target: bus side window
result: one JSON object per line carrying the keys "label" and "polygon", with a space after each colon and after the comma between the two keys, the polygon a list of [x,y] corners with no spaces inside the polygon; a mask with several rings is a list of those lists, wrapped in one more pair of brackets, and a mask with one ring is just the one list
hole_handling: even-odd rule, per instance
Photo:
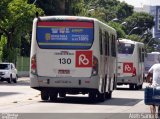
{"label": "bus side window", "polygon": [[144,62],[144,56],[143,58],[144,54],[143,56],[144,52],[141,47],[140,49],[139,47],[139,60],[140,62]]}
{"label": "bus side window", "polygon": [[143,47],[142,50],[142,62],[144,62],[145,52]]}
{"label": "bus side window", "polygon": [[141,50],[142,49],[138,48],[139,60],[140,63],[141,61]]}
{"label": "bus side window", "polygon": [[102,31],[103,30],[99,29],[99,39],[100,51],[101,56],[103,54],[103,50],[102,39]]}
{"label": "bus side window", "polygon": [[115,37],[116,36],[112,35],[111,44],[111,55],[114,57],[116,57],[116,44]]}
{"label": "bus side window", "polygon": [[160,64],[160,55],[158,55],[158,61]]}
{"label": "bus side window", "polygon": [[105,55],[107,56],[111,55],[109,53],[110,50],[109,49],[109,36],[108,32],[105,32]]}

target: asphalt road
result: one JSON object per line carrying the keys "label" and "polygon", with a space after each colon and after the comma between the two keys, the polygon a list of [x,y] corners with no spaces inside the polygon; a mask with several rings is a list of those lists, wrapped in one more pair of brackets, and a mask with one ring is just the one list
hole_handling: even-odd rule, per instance
{"label": "asphalt road", "polygon": [[[71,95],[67,95],[67,97],[58,99],[56,102],[45,101],[41,101],[40,94],[40,92],[29,87],[29,78],[23,78],[25,77],[19,79],[17,84],[11,83],[13,84],[9,84],[6,82],[0,82],[0,119],[9,116],[20,119],[33,119],[31,118],[38,119],[73,119],[80,119],[78,118],[85,119],[127,119],[132,118],[136,119],[141,118],[145,119],[146,118],[150,119],[150,113],[149,106],[145,105],[144,102],[144,87],[149,84],[144,83],[143,88],[142,90],[130,90],[129,91],[128,86],[121,86],[116,90],[113,93],[112,99],[99,103],[90,103],[88,99],[87,95],[77,95],[79,96]],[[6,114],[11,114],[9,115]]]}

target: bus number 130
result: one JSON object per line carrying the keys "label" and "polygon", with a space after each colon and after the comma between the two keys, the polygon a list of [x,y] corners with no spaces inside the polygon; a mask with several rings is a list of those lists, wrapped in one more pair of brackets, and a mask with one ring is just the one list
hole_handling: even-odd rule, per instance
{"label": "bus number 130", "polygon": [[71,64],[71,59],[69,58],[65,59],[67,58],[61,58],[59,59],[58,59],[61,65],[62,64]]}

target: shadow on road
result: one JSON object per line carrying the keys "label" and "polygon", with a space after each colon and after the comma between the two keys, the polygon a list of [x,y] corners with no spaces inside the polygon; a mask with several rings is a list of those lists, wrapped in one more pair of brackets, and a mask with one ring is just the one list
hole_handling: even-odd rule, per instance
{"label": "shadow on road", "polygon": [[0,89],[1,87],[0,92],[0,97],[8,96],[13,95],[20,94],[22,94],[18,92],[14,92],[12,91],[13,92],[8,92],[7,89],[9,89],[11,87],[15,88],[14,87],[16,88],[18,86],[29,86],[30,84],[29,80],[24,80],[21,78],[16,82],[18,83],[12,83],[14,82],[10,83],[9,83],[5,81],[0,81]]}
{"label": "shadow on road", "polygon": [[108,99],[103,102],[97,102],[99,101],[93,102],[91,102],[88,97],[67,97],[65,98],[59,98],[55,101],[54,102],[46,101],[41,101],[39,102],[46,103],[64,103],[68,104],[66,103],[73,104],[83,104],[87,105],[85,104],[92,105],[102,105],[107,106],[105,105],[120,106],[133,106],[140,102],[141,100],[142,102],[142,99],[138,99],[122,98],[116,98]]}
{"label": "shadow on road", "polygon": [[0,92],[0,97],[8,96],[18,94],[19,94],[21,93],[13,92]]}
{"label": "shadow on road", "polygon": [[18,80],[17,83],[12,83],[14,82],[10,83],[9,83],[5,81],[0,81],[0,86],[30,86],[30,84],[29,80]]}
{"label": "shadow on road", "polygon": [[112,100],[110,100],[103,102],[106,104],[104,105],[109,105],[122,106],[133,106],[140,102],[141,100],[142,102],[142,99],[138,99],[124,98],[112,98]]}
{"label": "shadow on road", "polygon": [[129,91],[144,91],[144,88],[138,90],[134,89],[132,90],[128,88],[124,88],[120,87],[115,90]]}

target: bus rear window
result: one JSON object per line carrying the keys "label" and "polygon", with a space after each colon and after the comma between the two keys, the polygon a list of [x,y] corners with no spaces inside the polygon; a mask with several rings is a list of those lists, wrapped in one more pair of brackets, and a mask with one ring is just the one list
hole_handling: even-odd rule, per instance
{"label": "bus rear window", "polygon": [[86,22],[78,21],[46,21],[42,22],[38,22],[37,25],[37,30],[36,34],[37,42],[40,48],[47,49],[87,49],[91,48],[94,38],[94,28],[93,21],[84,21]]}
{"label": "bus rear window", "polygon": [[149,61],[154,61],[155,60],[155,56],[152,54],[147,54],[146,60]]}
{"label": "bus rear window", "polygon": [[118,53],[121,54],[133,54],[134,48],[134,44],[124,43],[120,42],[118,45]]}

